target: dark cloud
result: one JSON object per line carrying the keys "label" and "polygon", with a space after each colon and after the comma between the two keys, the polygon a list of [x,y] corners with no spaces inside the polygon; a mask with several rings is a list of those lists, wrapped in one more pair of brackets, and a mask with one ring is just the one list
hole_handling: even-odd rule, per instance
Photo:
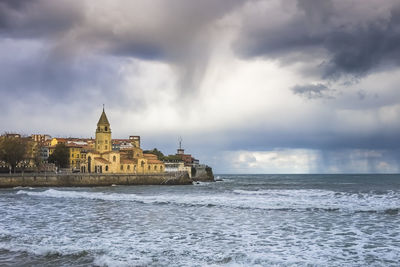
{"label": "dark cloud", "polygon": [[181,82],[182,91],[189,91],[197,88],[204,73],[214,42],[218,37],[213,30],[216,23],[235,8],[241,5],[245,0],[214,1],[210,0],[198,1],[175,0],[171,1],[130,1],[120,0],[111,2],[107,1],[70,1],[35,0],[31,1],[0,1],[0,37],[9,38],[20,38],[41,39],[48,43],[54,56],[65,57],[78,57],[82,54],[102,54],[151,60],[162,61],[174,65]]}
{"label": "dark cloud", "polygon": [[72,28],[82,23],[84,18],[84,11],[80,6],[73,2],[64,0],[58,1],[37,0],[27,1],[19,0],[17,1],[0,1],[0,37],[13,38],[27,38],[31,39],[44,38],[59,38],[66,33]]}
{"label": "dark cloud", "polygon": [[[359,149],[376,150],[382,149],[387,150],[400,149],[400,126],[396,124],[387,124],[378,117],[370,116],[367,111],[361,111],[355,113],[364,114],[359,117],[351,113],[345,115],[338,110],[329,112],[321,106],[319,108],[310,113],[292,113],[286,117],[280,117],[280,112],[268,115],[279,118],[277,123],[272,120],[259,118],[256,122],[251,123],[249,119],[242,127],[226,130],[215,134],[212,130],[208,134],[204,133],[199,137],[199,147],[204,140],[210,143],[210,146],[217,147],[222,150],[241,150],[257,151],[270,150],[275,148],[327,150]],[[224,142],[217,138],[219,136],[224,136]]]}
{"label": "dark cloud", "polygon": [[322,84],[310,84],[308,85],[298,85],[294,86],[291,90],[292,90],[294,94],[304,97],[308,99],[317,99],[322,98],[329,99],[334,98],[332,94],[334,90],[330,89],[326,86]]}
{"label": "dark cloud", "polygon": [[[344,74],[362,76],[381,66],[390,65],[398,66],[400,62],[400,5],[392,1],[382,2],[377,6],[375,1],[357,1],[351,5],[345,1],[320,1],[298,0],[296,4],[290,1],[286,3],[289,7],[291,2],[293,13],[286,13],[281,10],[274,10],[278,15],[271,14],[269,9],[257,17],[245,19],[241,34],[235,45],[235,50],[245,57],[261,57],[274,58],[284,61],[290,54],[302,54],[304,57],[290,58],[291,62],[300,61],[306,63],[311,61],[315,65],[315,59],[321,59],[315,67],[320,69],[323,78],[337,78]],[[277,26],[271,27],[268,20],[272,20]],[[363,14],[364,9],[373,14]]]}
{"label": "dark cloud", "polygon": [[20,9],[24,6],[36,0],[1,0],[0,3],[1,8],[11,8],[16,10]]}

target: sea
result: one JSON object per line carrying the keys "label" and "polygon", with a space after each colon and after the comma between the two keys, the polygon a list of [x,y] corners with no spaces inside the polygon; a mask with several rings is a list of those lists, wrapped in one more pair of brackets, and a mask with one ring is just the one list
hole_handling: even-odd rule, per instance
{"label": "sea", "polygon": [[182,186],[118,186],[83,188],[17,188],[0,190],[0,266],[400,266],[400,175],[221,175],[215,177],[223,181]]}

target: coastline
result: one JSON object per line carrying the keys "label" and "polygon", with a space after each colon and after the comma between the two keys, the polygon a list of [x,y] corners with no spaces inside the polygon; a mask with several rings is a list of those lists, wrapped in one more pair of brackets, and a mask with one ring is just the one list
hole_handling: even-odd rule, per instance
{"label": "coastline", "polygon": [[93,187],[100,186],[123,185],[190,185],[194,182],[187,173],[178,172],[176,173],[146,174],[94,174],[92,173],[88,174],[76,173],[78,174],[70,173],[66,174],[44,173],[33,173],[13,175],[0,175],[0,188],[27,187]]}

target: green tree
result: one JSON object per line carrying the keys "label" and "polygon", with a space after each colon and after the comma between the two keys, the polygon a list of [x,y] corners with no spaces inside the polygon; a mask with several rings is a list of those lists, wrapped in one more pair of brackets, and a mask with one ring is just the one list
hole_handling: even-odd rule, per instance
{"label": "green tree", "polygon": [[10,171],[16,172],[16,166],[25,159],[27,150],[27,144],[26,139],[18,137],[10,137],[6,135],[1,137],[0,142],[0,160],[4,161],[5,162],[11,167]]}
{"label": "green tree", "polygon": [[154,150],[147,150],[143,151],[143,153],[147,153],[156,155],[159,160],[163,160],[164,158],[164,154],[156,148],[152,149]]}
{"label": "green tree", "polygon": [[56,166],[62,168],[67,168],[69,165],[69,153],[68,148],[64,145],[66,144],[57,144],[53,153],[49,156],[48,161],[48,162],[53,163],[55,163]]}
{"label": "green tree", "polygon": [[172,161],[170,162],[178,161],[182,161],[182,160],[181,156],[177,155],[167,155],[169,156],[164,156],[163,159],[165,161]]}

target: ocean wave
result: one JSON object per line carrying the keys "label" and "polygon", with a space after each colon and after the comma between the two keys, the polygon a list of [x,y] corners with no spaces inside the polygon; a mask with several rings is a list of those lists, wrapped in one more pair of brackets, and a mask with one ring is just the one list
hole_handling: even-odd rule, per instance
{"label": "ocean wave", "polygon": [[130,201],[145,204],[199,206],[212,208],[215,207],[224,207],[246,209],[255,209],[289,211],[342,212],[375,212],[384,213],[389,215],[398,214],[400,207],[400,196],[398,192],[389,192],[385,194],[361,193],[355,194],[325,190],[304,189],[298,190],[235,190],[231,192],[211,195],[212,194],[181,194],[145,195],[118,193],[90,192],[82,191],[66,191],[51,189],[43,191],[32,191],[20,190],[16,193],[39,197],[66,198],[72,199],[79,198],[107,201]]}
{"label": "ocean wave", "polygon": [[28,189],[32,190],[35,188],[31,187],[17,186],[18,187],[13,187],[13,189],[19,189],[17,190],[24,189]]}
{"label": "ocean wave", "polygon": [[70,246],[61,246],[56,248],[54,247],[48,247],[39,245],[25,244],[19,244],[21,243],[14,244],[10,242],[8,243],[0,243],[0,250],[3,250],[11,252],[27,253],[38,256],[44,256],[48,257],[55,256],[75,256],[79,257],[88,255],[90,252],[80,247]]}
{"label": "ocean wave", "polygon": [[233,193],[237,194],[252,195],[261,195],[268,194],[268,191],[266,190],[233,190]]}

